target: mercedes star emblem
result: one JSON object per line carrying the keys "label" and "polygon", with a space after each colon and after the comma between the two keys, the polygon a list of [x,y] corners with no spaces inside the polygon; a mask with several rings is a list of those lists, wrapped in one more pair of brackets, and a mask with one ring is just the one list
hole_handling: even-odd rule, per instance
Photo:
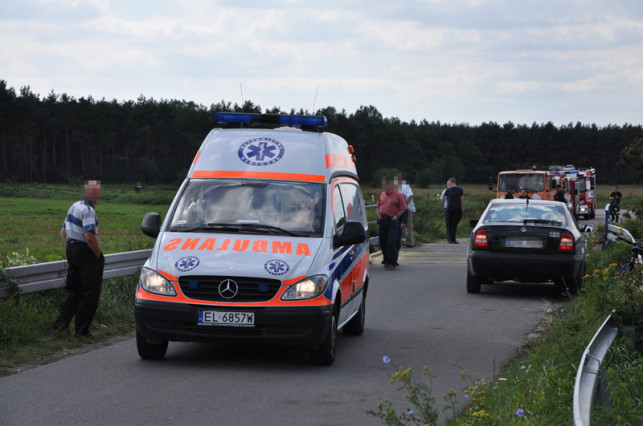
{"label": "mercedes star emblem", "polygon": [[239,290],[238,284],[234,281],[230,279],[225,280],[221,281],[218,287],[218,291],[221,297],[225,299],[230,299],[234,298],[237,294]]}

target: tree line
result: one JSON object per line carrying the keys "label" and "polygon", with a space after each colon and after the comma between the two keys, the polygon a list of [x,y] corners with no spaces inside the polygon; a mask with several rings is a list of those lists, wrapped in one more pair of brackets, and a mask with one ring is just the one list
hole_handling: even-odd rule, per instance
{"label": "tree line", "polygon": [[[304,110],[283,111],[278,108],[264,109],[248,100],[241,105],[223,101],[208,107],[185,100],[157,100],[140,96],[136,101],[96,100],[90,96],[78,98],[52,92],[43,98],[24,86],[17,92],[0,79],[0,182],[70,183],[85,179],[97,179],[113,183],[131,183],[139,181],[147,184],[174,183],[183,179],[198,148],[209,131],[216,127],[216,112],[223,111],[307,114]],[[358,173],[363,181],[375,184],[384,169],[398,169],[412,182],[419,186],[444,182],[450,175],[465,183],[485,183],[500,171],[537,166],[540,170],[551,164],[573,164],[578,167],[596,167],[600,183],[634,184],[642,181],[641,162],[643,126],[626,124],[601,127],[579,123],[555,126],[551,122],[531,125],[489,122],[478,125],[450,124],[427,120],[406,122],[394,117],[386,118],[373,106],[362,106],[352,114],[329,106],[314,112],[328,118],[328,130],[343,137],[355,147]]]}

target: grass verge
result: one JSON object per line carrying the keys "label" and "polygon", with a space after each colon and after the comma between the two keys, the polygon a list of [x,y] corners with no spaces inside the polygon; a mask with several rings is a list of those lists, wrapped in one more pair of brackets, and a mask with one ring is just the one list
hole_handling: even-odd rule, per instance
{"label": "grass verge", "polygon": [[18,298],[0,299],[0,375],[11,374],[36,361],[41,363],[53,355],[70,351],[110,339],[116,336],[131,333],[134,329],[133,301],[138,277],[133,276],[119,279],[104,280],[99,307],[91,327],[92,338],[74,337],[70,331],[55,332],[53,325],[59,309],[66,297],[64,288],[23,295]]}

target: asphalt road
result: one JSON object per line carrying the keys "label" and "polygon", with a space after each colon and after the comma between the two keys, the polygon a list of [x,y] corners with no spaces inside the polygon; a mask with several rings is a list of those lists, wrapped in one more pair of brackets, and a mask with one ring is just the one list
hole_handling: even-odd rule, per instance
{"label": "asphalt road", "polygon": [[469,295],[465,289],[464,243],[459,246],[442,244],[408,250],[401,260],[402,266],[396,271],[385,271],[376,259],[371,268],[371,286],[367,301],[367,329],[361,337],[339,335],[337,360],[331,368],[309,365],[306,350],[300,348],[225,346],[179,343],[171,343],[166,358],[159,362],[141,361],[137,354],[134,340],[128,340],[6,377],[0,378],[0,422],[5,425],[136,424],[231,424],[301,425],[382,424],[365,412],[385,399],[395,401],[401,409],[405,407],[403,396],[389,380],[394,369],[381,361],[386,354],[398,365],[412,367],[419,375],[426,364],[437,377],[434,381],[434,394],[439,407],[443,406],[442,395],[452,388],[458,390],[460,407],[467,401],[461,391],[469,384],[461,381],[460,372],[464,368],[472,377],[489,379],[500,366],[511,357],[538,323],[551,303],[560,300],[553,285],[506,285],[484,286],[481,294]]}

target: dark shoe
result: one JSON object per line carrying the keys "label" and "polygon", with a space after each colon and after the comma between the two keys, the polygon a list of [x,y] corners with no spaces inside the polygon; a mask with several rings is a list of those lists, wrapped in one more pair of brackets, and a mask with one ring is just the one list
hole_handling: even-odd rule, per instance
{"label": "dark shoe", "polygon": [[455,244],[461,244],[457,241],[452,242]]}
{"label": "dark shoe", "polygon": [[385,269],[388,270],[393,270],[394,268],[394,266],[389,264],[387,264],[386,266],[385,264]]}
{"label": "dark shoe", "polygon": [[82,331],[76,331],[75,333],[75,337],[89,338],[93,337],[91,332],[89,330],[81,332]]}

